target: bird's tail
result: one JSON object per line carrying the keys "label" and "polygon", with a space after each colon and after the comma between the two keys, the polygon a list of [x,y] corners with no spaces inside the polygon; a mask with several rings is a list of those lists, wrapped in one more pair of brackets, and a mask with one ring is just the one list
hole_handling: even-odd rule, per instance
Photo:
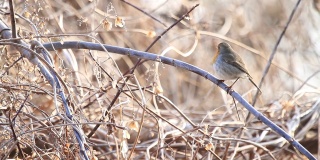
{"label": "bird's tail", "polygon": [[252,78],[249,77],[250,82],[258,89],[260,94],[262,93],[262,92],[258,86],[256,85],[252,79]]}

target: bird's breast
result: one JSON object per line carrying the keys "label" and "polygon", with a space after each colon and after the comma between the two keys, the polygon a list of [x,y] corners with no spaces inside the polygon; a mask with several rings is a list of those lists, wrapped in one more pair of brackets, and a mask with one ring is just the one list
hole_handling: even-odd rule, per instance
{"label": "bird's breast", "polygon": [[232,80],[238,78],[243,78],[247,77],[247,74],[242,71],[236,67],[224,61],[219,58],[217,58],[217,59],[213,65],[214,70],[217,77],[218,78],[222,80]]}

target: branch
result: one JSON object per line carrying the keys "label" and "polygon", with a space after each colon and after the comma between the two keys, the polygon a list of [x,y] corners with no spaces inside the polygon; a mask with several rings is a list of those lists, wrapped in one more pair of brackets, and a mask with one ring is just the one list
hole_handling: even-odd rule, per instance
{"label": "branch", "polygon": [[16,31],[16,25],[15,14],[13,4],[13,0],[9,0],[10,14],[11,23],[12,31],[12,38],[17,38]]}
{"label": "branch", "polygon": [[[190,71],[199,75],[207,79],[216,84],[221,88],[226,91],[229,89],[227,85],[218,81],[218,79],[208,72],[201,69],[195,66],[189,64],[182,61],[162,56],[146,52],[134,50],[129,48],[124,48],[107,45],[103,45],[95,43],[78,41],[64,41],[63,45],[59,42],[49,43],[42,44],[47,50],[51,51],[55,49],[87,49],[94,50],[105,51],[105,49],[109,52],[125,55],[137,57],[143,59],[155,61],[159,62],[180,68]],[[315,159],[315,157],[298,142],[292,137],[282,129],[275,124],[261,113],[259,112],[242,97],[241,95],[234,91],[230,91],[229,94],[245,107],[247,110],[265,124],[284,138],[298,150],[310,159]]]}

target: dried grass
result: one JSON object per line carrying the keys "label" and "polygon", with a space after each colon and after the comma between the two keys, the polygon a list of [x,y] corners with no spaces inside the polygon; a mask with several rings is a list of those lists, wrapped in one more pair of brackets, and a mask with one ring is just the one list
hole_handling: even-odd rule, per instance
{"label": "dried grass", "polygon": [[[93,159],[180,159],[252,159],[270,159],[270,154],[279,159],[305,159],[291,145],[261,122],[254,118],[245,123],[246,110],[240,105],[236,105],[241,118],[239,121],[233,99],[215,85],[195,74],[156,62],[146,62],[136,68],[134,74],[124,74],[138,61],[136,58],[98,51],[80,50],[51,51],[55,65],[55,69],[67,85],[70,92],[68,96],[75,118],[82,126],[83,130],[87,136],[97,124],[102,124],[93,136],[87,139],[89,157]],[[201,0],[199,6],[188,17],[169,31],[148,51],[182,60],[209,71],[212,71],[211,58],[216,51],[216,45],[222,41],[228,41],[244,60],[255,82],[259,82],[270,54],[293,8],[296,1],[256,0],[218,1]],[[36,26],[36,32],[27,21],[17,17],[18,34],[27,41],[38,35],[47,35],[40,38],[42,42],[76,40],[97,42],[88,35],[105,44],[126,47],[142,51],[146,50],[156,37],[172,24],[198,2],[184,0],[174,1],[135,0],[130,3],[153,16],[156,20],[121,1],[54,1],[44,0],[30,1],[15,2],[16,13],[22,15]],[[319,55],[320,47],[318,29],[320,25],[318,8],[310,1],[303,1],[278,48],[275,59],[261,88],[263,92],[255,106],[261,112],[294,137],[314,155],[318,153],[317,125],[319,117]],[[25,59],[19,61],[9,68],[21,55],[9,46],[1,46],[0,68],[0,103],[0,157],[13,158],[21,158],[9,125],[9,118],[16,114],[23,104],[22,109],[15,121],[15,131],[26,159],[79,159],[79,149],[71,128],[57,114],[64,114],[60,98],[54,103],[52,88],[40,73],[38,68]],[[239,80],[233,89],[242,94],[244,98],[251,102],[256,91],[255,87],[247,80]],[[103,116],[124,82],[123,76],[129,78],[107,116]],[[9,23],[9,16],[3,14],[8,11],[6,2],[2,2],[1,19]],[[197,126],[193,126],[175,110],[174,106],[178,108]],[[200,130],[210,135],[209,139]],[[190,52],[189,56],[182,55]],[[103,122],[98,122],[103,117]]]}

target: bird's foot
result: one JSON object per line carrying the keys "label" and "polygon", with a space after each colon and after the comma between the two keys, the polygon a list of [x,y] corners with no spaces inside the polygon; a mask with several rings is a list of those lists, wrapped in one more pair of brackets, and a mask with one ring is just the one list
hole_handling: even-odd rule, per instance
{"label": "bird's foot", "polygon": [[232,89],[232,86],[227,87],[227,91],[226,89],[227,94],[230,94],[231,91],[235,91]]}
{"label": "bird's foot", "polygon": [[226,80],[219,80],[218,78],[218,82],[217,85],[219,85],[219,84],[224,82]]}

